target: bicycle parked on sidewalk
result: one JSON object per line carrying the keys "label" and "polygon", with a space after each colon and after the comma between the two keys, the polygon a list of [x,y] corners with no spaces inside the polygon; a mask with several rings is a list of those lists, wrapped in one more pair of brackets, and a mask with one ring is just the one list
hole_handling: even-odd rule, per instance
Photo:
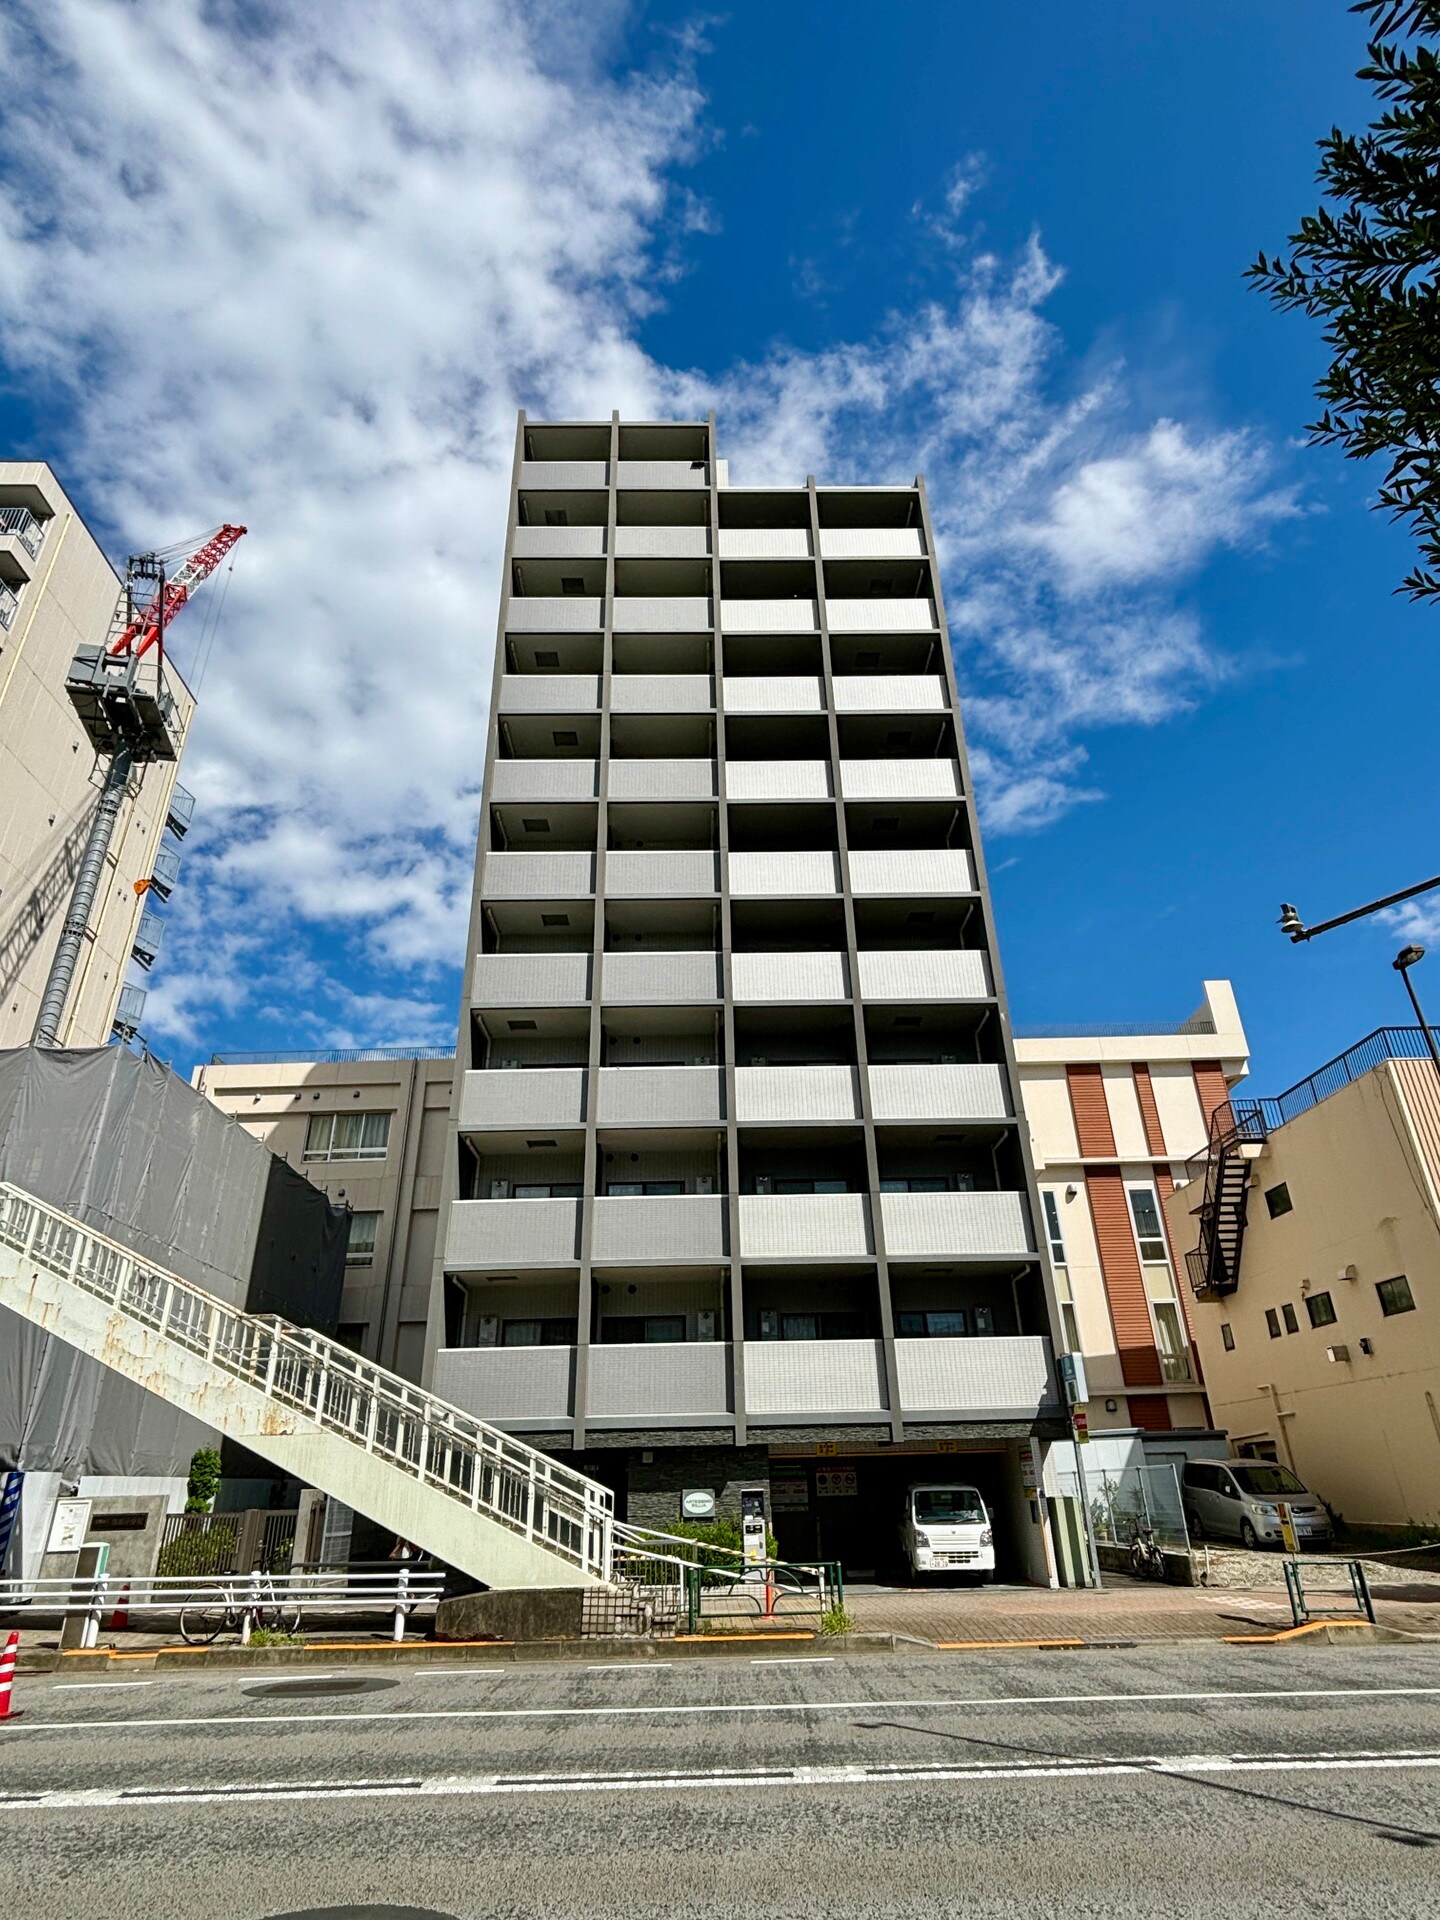
{"label": "bicycle parked on sidewalk", "polygon": [[1164,1555],[1158,1543],[1152,1526],[1148,1522],[1136,1524],[1130,1543],[1130,1571],[1136,1578],[1150,1578],[1163,1581],[1165,1577],[1165,1566]]}
{"label": "bicycle parked on sidewalk", "polygon": [[237,1577],[231,1585],[216,1587],[182,1609],[180,1616],[180,1636],[189,1645],[211,1645],[224,1630],[242,1631],[247,1614],[252,1627],[293,1634],[299,1630],[302,1610],[294,1598],[278,1596],[269,1574]]}

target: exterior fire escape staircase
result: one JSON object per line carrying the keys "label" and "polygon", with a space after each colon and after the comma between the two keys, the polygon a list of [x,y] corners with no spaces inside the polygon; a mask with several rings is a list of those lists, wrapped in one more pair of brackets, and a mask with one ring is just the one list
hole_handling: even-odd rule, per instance
{"label": "exterior fire escape staircase", "polygon": [[1257,1157],[1269,1133],[1263,1102],[1226,1102],[1218,1106],[1212,1115],[1206,1152],[1190,1163],[1198,1180],[1203,1170],[1203,1199],[1198,1210],[1199,1246],[1187,1254],[1188,1276],[1197,1299],[1214,1301],[1236,1291],[1246,1224],[1251,1161]]}
{"label": "exterior fire escape staircase", "polygon": [[616,1554],[611,1491],[316,1333],[270,1317],[247,1315],[16,1187],[0,1183],[0,1305],[368,1517],[452,1567],[492,1587],[584,1587],[611,1581]]}

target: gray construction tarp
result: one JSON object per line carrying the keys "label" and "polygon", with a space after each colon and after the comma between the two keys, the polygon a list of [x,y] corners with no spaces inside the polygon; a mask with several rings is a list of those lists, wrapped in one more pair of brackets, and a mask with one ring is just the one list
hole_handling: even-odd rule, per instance
{"label": "gray construction tarp", "polygon": [[[237,1307],[333,1332],[338,1317],[347,1235],[346,1212],[159,1062],[115,1047],[84,1051],[21,1049],[0,1052],[0,1177]],[[183,1472],[195,1448],[215,1441],[201,1424],[4,1309],[0,1309],[0,1466],[66,1473],[166,1474]]]}

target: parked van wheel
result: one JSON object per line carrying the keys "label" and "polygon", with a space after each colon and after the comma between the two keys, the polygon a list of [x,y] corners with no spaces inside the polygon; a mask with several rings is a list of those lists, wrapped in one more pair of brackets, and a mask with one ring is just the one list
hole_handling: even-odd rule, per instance
{"label": "parked van wheel", "polygon": [[1260,1547],[1260,1541],[1251,1523],[1248,1518],[1241,1518],[1240,1537],[1242,1545],[1249,1551],[1258,1551]]}
{"label": "parked van wheel", "polygon": [[1203,1541],[1206,1537],[1204,1524],[1197,1512],[1186,1511],[1185,1518],[1189,1534],[1192,1541]]}

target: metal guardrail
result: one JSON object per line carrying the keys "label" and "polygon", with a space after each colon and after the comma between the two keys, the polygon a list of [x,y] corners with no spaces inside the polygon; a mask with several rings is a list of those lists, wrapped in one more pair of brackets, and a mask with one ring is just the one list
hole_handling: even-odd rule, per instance
{"label": "metal guardrail", "polygon": [[454,1060],[455,1048],[438,1045],[432,1047],[384,1046],[351,1049],[267,1051],[230,1051],[213,1053],[208,1064],[223,1066],[330,1064],[424,1060]]}
{"label": "metal guardrail", "polygon": [[1041,1040],[1079,1038],[1109,1038],[1176,1037],[1188,1035],[1214,1035],[1217,1030],[1213,1016],[1199,1015],[1177,1024],[1162,1022],[1136,1023],[1072,1023],[1061,1025],[1016,1025],[1012,1031],[1016,1040]]}
{"label": "metal guardrail", "polygon": [[1274,1098],[1232,1101],[1236,1116],[1255,1114],[1262,1118],[1267,1131],[1284,1124],[1390,1059],[1427,1059],[1431,1056],[1425,1036],[1420,1026],[1379,1028]]}
{"label": "metal guardrail", "polygon": [[[1339,1594],[1348,1596],[1354,1602],[1354,1609],[1372,1625],[1377,1621],[1363,1564],[1358,1558],[1344,1562],[1349,1584],[1345,1587],[1320,1587],[1312,1579],[1307,1586],[1301,1571],[1302,1567],[1318,1567],[1334,1572],[1335,1561],[1291,1556],[1284,1561],[1284,1576],[1294,1624],[1298,1626],[1310,1624],[1316,1618],[1310,1600],[1321,1594]],[[1320,1618],[1349,1619],[1355,1617],[1350,1612],[1337,1614],[1325,1613]]]}
{"label": "metal guardrail", "polygon": [[105,1302],[113,1311],[310,1419],[467,1507],[605,1581],[611,1575],[614,1496],[606,1488],[311,1330],[295,1328],[277,1318],[246,1315],[173,1274],[148,1265],[125,1248],[14,1186],[0,1183],[0,1243]]}
{"label": "metal guardrail", "polygon": [[18,597],[10,587],[3,582],[0,582],[0,628],[9,632],[19,605]]}
{"label": "metal guardrail", "polygon": [[48,522],[40,519],[23,506],[0,507],[0,535],[15,535],[33,559],[37,557],[48,527]]}

